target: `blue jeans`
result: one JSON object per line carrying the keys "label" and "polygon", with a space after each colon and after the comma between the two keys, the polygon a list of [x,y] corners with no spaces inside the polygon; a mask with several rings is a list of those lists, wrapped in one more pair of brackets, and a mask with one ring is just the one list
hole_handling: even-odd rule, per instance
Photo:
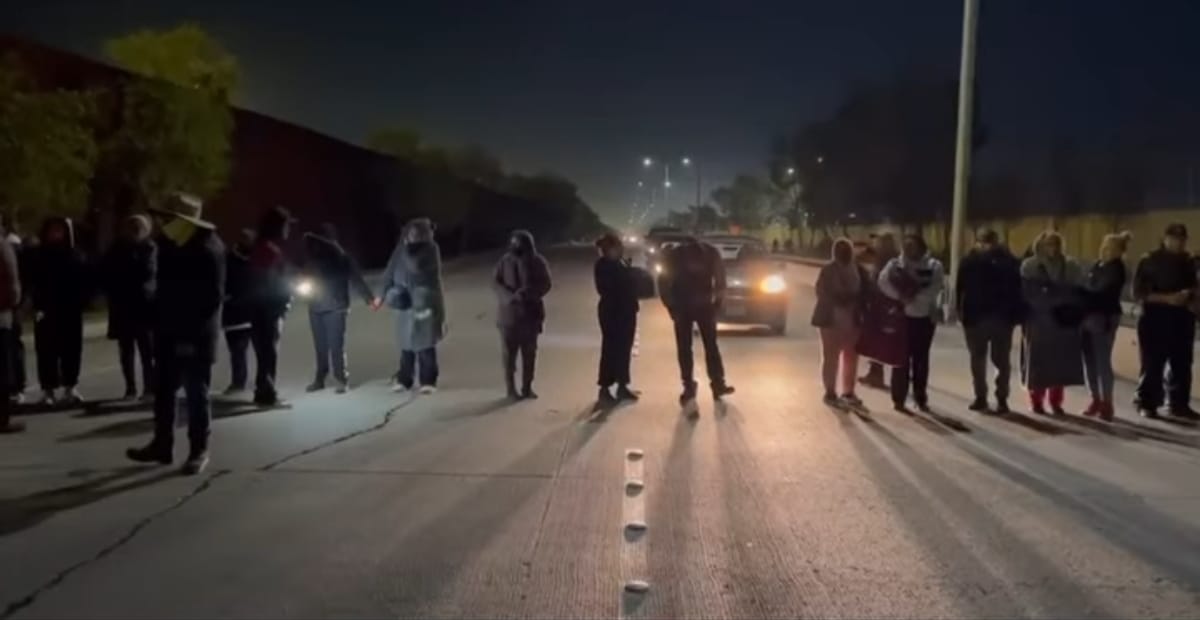
{"label": "blue jeans", "polygon": [[1083,358],[1086,383],[1093,400],[1109,403],[1113,401],[1114,381],[1114,373],[1112,363],[1112,356],[1118,324],[1117,317],[1106,317],[1088,316],[1083,325]]}
{"label": "blue jeans", "polygon": [[316,357],[316,366],[315,383],[323,384],[332,369],[334,379],[342,384],[348,381],[348,375],[346,367],[345,340],[347,321],[347,310],[315,311],[310,309],[309,316]]}
{"label": "blue jeans", "polygon": [[176,395],[181,386],[185,392],[188,421],[188,434],[192,452],[207,451],[211,422],[211,409],[209,393],[211,381],[211,361],[198,357],[175,354],[171,349],[160,345],[159,351],[165,353],[158,357],[157,380],[154,403],[155,425],[154,443],[167,451],[174,445],[174,425],[176,417]]}

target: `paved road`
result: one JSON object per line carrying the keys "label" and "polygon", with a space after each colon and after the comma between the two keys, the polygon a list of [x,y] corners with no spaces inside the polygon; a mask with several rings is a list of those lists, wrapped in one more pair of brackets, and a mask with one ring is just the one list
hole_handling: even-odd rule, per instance
{"label": "paved road", "polygon": [[[671,338],[665,313],[654,303],[644,309],[635,372],[646,395],[641,403],[596,418],[591,411],[598,342],[588,261],[579,252],[553,255],[556,279],[541,362],[540,401],[509,404],[502,401],[486,268],[468,264],[448,277],[451,324],[440,394],[416,398],[391,395],[382,379],[394,368],[389,315],[355,312],[349,341],[357,389],[346,395],[298,395],[312,366],[302,315],[291,320],[284,340],[283,385],[294,394],[293,410],[261,412],[223,403],[215,428],[213,468],[202,478],[182,478],[164,470],[129,467],[121,459],[122,448],[144,440],[148,414],[111,409],[31,415],[28,435],[0,441],[0,615],[27,618],[90,617],[810,617],[1196,617],[1200,612],[1200,487],[1197,482],[1200,435],[1196,429],[1124,418],[1110,427],[1075,418],[1055,422],[1018,415],[1003,419],[966,414],[964,354],[956,334],[943,331],[934,354],[935,417],[908,418],[887,410],[884,394],[866,394],[871,417],[831,412],[819,404],[815,335],[805,320],[811,307],[810,272],[794,266],[792,328],[786,339],[732,333],[721,341],[737,394],[722,408],[703,397],[696,421],[680,416]],[[99,398],[119,392],[108,344],[89,343],[87,395]],[[625,583],[646,581],[647,593],[625,593]],[[624,526],[639,519],[648,525],[640,534]]]}

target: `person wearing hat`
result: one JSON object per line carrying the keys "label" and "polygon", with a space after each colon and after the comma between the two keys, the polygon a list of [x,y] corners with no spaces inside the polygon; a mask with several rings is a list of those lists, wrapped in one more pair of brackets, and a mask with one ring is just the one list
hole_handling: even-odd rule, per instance
{"label": "person wearing hat", "polygon": [[[594,280],[599,299],[597,311],[602,337],[598,384],[600,389],[598,403],[610,405],[620,401],[638,401],[638,394],[629,387],[631,379],[631,359],[636,330],[639,305],[634,269],[624,257],[624,248],[619,236],[608,232],[595,242],[599,255],[594,265]],[[615,397],[611,390],[613,385],[617,385]]]}
{"label": "person wearing hat", "polygon": [[243,229],[238,239],[229,249],[225,257],[226,271],[225,296],[222,312],[222,327],[230,359],[231,381],[223,393],[226,397],[242,393],[247,389],[248,375],[248,353],[251,342],[251,289],[249,256],[254,244],[255,234],[252,229]]}
{"label": "person wearing hat", "polygon": [[250,278],[252,285],[251,320],[251,339],[257,363],[254,402],[258,405],[266,407],[283,405],[276,388],[278,350],[283,321],[291,305],[293,291],[288,277],[291,270],[283,250],[290,233],[290,227],[294,220],[284,207],[275,207],[264,214],[260,221],[254,246],[250,256]]}
{"label": "person wearing hat", "polygon": [[348,378],[345,349],[346,320],[350,310],[351,287],[367,306],[375,307],[375,298],[357,263],[338,242],[336,230],[332,223],[327,222],[322,225],[321,233],[309,232],[304,235],[305,253],[305,273],[313,279],[308,296],[309,317],[316,358],[315,380],[306,388],[310,392],[323,390],[331,368],[337,394],[345,393],[348,388]]}
{"label": "person wearing hat", "polygon": [[212,367],[215,361],[222,305],[225,293],[225,263],[224,248],[211,223],[201,219],[202,202],[194,196],[178,194],[169,198],[165,206],[151,211],[158,224],[158,280],[154,317],[156,358],[158,362],[154,407],[154,435],[146,446],[127,450],[127,457],[136,462],[170,465],[173,461],[174,427],[176,415],[176,394],[181,387],[186,396],[190,450],[182,472],[191,475],[200,473],[208,465],[211,410],[209,395]]}
{"label": "person wearing hat", "polygon": [[[1141,367],[1135,402],[1141,415],[1147,418],[1157,418],[1165,390],[1172,415],[1193,420],[1200,417],[1190,406],[1193,351],[1195,336],[1195,317],[1189,307],[1196,295],[1198,283],[1193,261],[1186,248],[1189,233],[1183,224],[1173,223],[1166,228],[1162,245],[1142,258],[1138,263],[1133,284],[1135,298],[1143,304],[1137,327]],[[1164,369],[1169,369],[1167,384],[1164,391]]]}

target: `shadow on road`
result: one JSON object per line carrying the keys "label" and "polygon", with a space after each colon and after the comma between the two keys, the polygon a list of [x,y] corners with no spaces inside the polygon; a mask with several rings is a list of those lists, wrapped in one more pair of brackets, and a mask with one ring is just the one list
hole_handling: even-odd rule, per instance
{"label": "shadow on road", "polygon": [[[117,422],[98,427],[84,432],[66,436],[59,439],[58,443],[68,443],[98,439],[107,439],[136,436],[151,433],[154,427],[153,417],[148,417]],[[277,407],[262,407],[249,402],[221,400],[213,400],[212,405],[212,417],[217,420],[273,411],[279,411]],[[180,423],[186,424],[184,416],[179,416]]]}
{"label": "shadow on road", "polygon": [[449,421],[473,418],[487,415],[510,407],[515,405],[520,401],[514,401],[506,397],[500,397],[471,407],[453,410],[453,413],[446,415],[437,415],[432,418],[438,421]]}
{"label": "shadow on road", "polygon": [[178,475],[174,469],[162,470],[150,476],[142,475],[152,471],[138,465],[114,470],[87,481],[12,499],[0,500],[0,537],[7,536],[33,527],[58,513],[74,509],[132,490],[149,486]]}

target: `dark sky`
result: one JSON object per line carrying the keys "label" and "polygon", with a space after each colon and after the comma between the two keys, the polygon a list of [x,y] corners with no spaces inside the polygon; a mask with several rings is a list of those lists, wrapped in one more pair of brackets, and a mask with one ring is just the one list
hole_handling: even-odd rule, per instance
{"label": "dark sky", "polygon": [[[902,77],[953,78],[958,72],[962,0],[790,0],[647,2],[574,0],[310,1],[40,1],[7,8],[0,29],[96,56],[105,37],[144,27],[165,27],[192,20],[212,32],[239,57],[245,76],[239,104],[360,143],[373,129],[390,125],[415,127],[438,143],[481,143],[499,154],[510,168],[523,171],[555,170],[578,182],[587,198],[610,223],[622,223],[629,211],[643,155],[675,158],[687,154],[702,164],[707,188],[741,171],[761,172],[770,136],[778,130],[827,115],[854,84]],[[1018,157],[1026,146],[1065,135],[1102,135],[1152,116],[1162,105],[1200,111],[1200,2],[1193,0],[982,0],[978,67],[982,112],[996,144],[983,157]],[[692,196],[695,182],[685,174],[675,180]]]}

